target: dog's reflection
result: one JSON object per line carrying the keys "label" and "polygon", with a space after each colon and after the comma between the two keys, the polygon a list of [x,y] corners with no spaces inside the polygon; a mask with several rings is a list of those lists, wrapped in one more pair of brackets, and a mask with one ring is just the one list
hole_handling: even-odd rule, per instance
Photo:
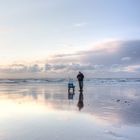
{"label": "dog's reflection", "polygon": [[79,112],[84,106],[84,101],[83,103],[84,98],[83,95],[83,91],[81,90],[80,89],[79,98],[77,105],[79,109]]}
{"label": "dog's reflection", "polygon": [[73,92],[68,91],[68,98],[69,100],[73,100],[75,93]]}

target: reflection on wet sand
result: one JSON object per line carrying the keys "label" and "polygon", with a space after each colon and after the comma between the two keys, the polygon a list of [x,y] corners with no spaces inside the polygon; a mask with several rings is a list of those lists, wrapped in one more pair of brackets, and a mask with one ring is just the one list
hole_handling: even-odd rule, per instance
{"label": "reflection on wet sand", "polygon": [[[116,136],[124,136],[124,134],[118,134],[122,132],[119,130],[126,131],[130,131],[134,133],[130,136],[135,140],[139,140],[139,136],[134,134],[137,132],[139,134],[140,132],[140,94],[139,96],[140,86],[125,86],[121,87],[115,86],[117,87],[107,86],[103,87],[97,86],[89,86],[84,92],[84,96],[82,91],[75,91],[75,93],[71,92],[67,93],[67,88],[65,88],[65,85],[18,85],[0,85],[0,109],[1,113],[0,118],[0,123],[4,123],[4,126],[10,127],[10,125],[6,122],[10,120],[9,118],[14,118],[18,120],[21,116],[24,116],[22,121],[24,122],[24,119],[35,118],[39,121],[37,122],[43,121],[46,122],[49,115],[48,121],[52,124],[48,125],[54,124],[55,120],[58,124],[54,127],[61,128],[57,121],[58,118],[61,118],[63,126],[64,126],[68,123],[64,121],[70,119],[72,126],[70,127],[75,127],[77,121],[74,119],[81,120],[79,123],[85,125],[86,121],[86,129],[91,129],[92,128],[96,133],[98,127],[101,131],[103,128],[108,131],[105,134]],[[98,126],[95,126],[96,130],[91,126],[98,125]],[[73,103],[69,104],[69,102],[71,99]],[[112,140],[112,138],[106,138],[107,140]],[[115,129],[118,132],[111,132]],[[118,125],[121,129],[117,129]],[[80,113],[76,110],[81,110]],[[0,129],[3,129],[1,124]],[[32,130],[32,127],[28,128]],[[38,119],[36,118],[40,118],[40,121]],[[14,138],[10,140],[15,140]],[[101,138],[104,140],[105,138]]]}
{"label": "reflection on wet sand", "polygon": [[79,109],[79,111],[84,107],[84,103],[83,102],[84,98],[83,95],[83,91],[81,90],[80,89],[79,98],[77,105]]}
{"label": "reflection on wet sand", "polygon": [[[82,112],[92,116],[94,116],[99,119],[103,120],[110,123],[110,119],[112,119],[112,123],[118,123],[118,122],[130,124],[140,124],[140,101],[139,88],[131,87],[128,90],[128,87],[118,90],[118,87],[103,87],[89,88],[85,95],[85,105],[84,105],[83,100],[84,100],[83,95],[83,91],[78,94],[77,90],[76,93],[70,92],[66,95],[66,90],[64,85],[54,85],[45,86],[41,85],[35,86],[33,85],[27,86],[21,85],[23,86],[6,86],[8,85],[1,87],[0,94],[0,102],[5,107],[11,104],[15,104],[20,106],[23,105],[23,107],[27,107],[27,110],[33,107],[32,103],[37,105],[35,106],[40,106],[40,105],[44,108],[48,108],[48,107],[54,110],[65,110],[70,111],[75,110],[76,112],[76,107],[77,105],[80,111],[84,106],[84,109]],[[69,107],[69,103],[67,99],[72,100],[73,100],[71,107]],[[120,100],[119,102],[116,100]]]}
{"label": "reflection on wet sand", "polygon": [[73,100],[75,93],[74,91],[72,92],[68,90],[68,98],[69,100]]}

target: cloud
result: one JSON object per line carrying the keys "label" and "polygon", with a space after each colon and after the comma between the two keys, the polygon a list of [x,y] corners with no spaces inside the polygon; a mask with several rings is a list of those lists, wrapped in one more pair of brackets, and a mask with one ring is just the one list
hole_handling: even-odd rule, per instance
{"label": "cloud", "polygon": [[93,65],[105,65],[110,66],[116,64],[128,65],[132,64],[132,65],[140,63],[140,40],[133,40],[123,41],[117,40],[119,41],[113,41],[107,42],[94,46],[93,45],[93,49],[85,51],[81,51],[73,54],[61,54],[57,55],[52,58],[53,62],[58,62],[56,63],[60,62],[58,61],[66,63],[71,62],[77,62],[81,64],[82,63],[86,64],[89,63]]}
{"label": "cloud", "polygon": [[90,50],[76,52],[72,54],[58,54],[53,56],[47,60],[47,64],[45,61],[41,66],[39,63],[34,63],[30,65],[22,64],[13,64],[5,67],[1,66],[0,67],[0,72],[3,73],[28,73],[32,74],[39,73],[51,74],[63,76],[67,75],[69,73],[73,74],[78,71],[83,71],[89,75],[94,77],[97,76],[101,77],[104,76],[108,77],[113,77],[117,75],[119,77],[132,75],[136,77],[140,74],[140,40],[127,40],[125,41],[121,40],[117,40],[115,41],[111,41],[102,43],[92,47],[94,48]]}
{"label": "cloud", "polygon": [[115,41],[111,41],[102,43],[95,46],[93,46],[93,49],[85,51],[81,51],[73,54],[61,54],[53,57],[53,63],[57,63],[61,62],[64,64],[68,64],[73,63],[73,65],[68,65],[69,70],[76,70],[91,71],[89,72],[94,73],[96,72],[100,74],[102,72],[105,74],[109,73],[114,74],[112,73],[117,73],[123,76],[123,74],[127,74],[128,78],[130,73],[131,74],[135,72],[139,73],[140,58],[140,40],[117,40]]}
{"label": "cloud", "polygon": [[123,61],[127,61],[131,60],[131,57],[124,57],[120,59]]}
{"label": "cloud", "polygon": [[[140,59],[140,40],[131,41],[117,41],[109,42],[102,44],[99,50],[92,50],[89,52],[83,52],[84,56],[85,55],[83,60],[86,62],[91,62],[93,64],[101,64],[105,65],[120,64],[128,65],[131,64],[138,64]],[[121,61],[124,60],[126,61]],[[129,58],[129,62],[128,60]]]}
{"label": "cloud", "polygon": [[131,65],[124,68],[124,70],[128,72],[138,72],[136,73],[140,72],[140,65]]}
{"label": "cloud", "polygon": [[126,137],[122,135],[112,131],[106,131],[105,133],[117,138],[126,138]]}
{"label": "cloud", "polygon": [[0,68],[0,72],[13,73],[24,73],[28,72],[31,73],[29,72],[33,73],[38,72],[42,72],[43,70],[43,68],[36,64],[30,65],[29,66],[22,64],[13,64],[5,67],[1,66]]}
{"label": "cloud", "polygon": [[88,24],[85,22],[80,22],[82,23],[78,23],[74,24],[74,27],[78,27],[78,28],[86,26]]}

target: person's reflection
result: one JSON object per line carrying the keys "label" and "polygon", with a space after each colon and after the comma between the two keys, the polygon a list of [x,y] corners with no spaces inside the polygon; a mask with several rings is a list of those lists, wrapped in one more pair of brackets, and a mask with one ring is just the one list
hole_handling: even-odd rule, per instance
{"label": "person's reflection", "polygon": [[80,91],[79,96],[79,100],[77,104],[77,105],[79,109],[79,111],[84,107],[84,103],[83,102],[84,98],[83,95],[83,91]]}

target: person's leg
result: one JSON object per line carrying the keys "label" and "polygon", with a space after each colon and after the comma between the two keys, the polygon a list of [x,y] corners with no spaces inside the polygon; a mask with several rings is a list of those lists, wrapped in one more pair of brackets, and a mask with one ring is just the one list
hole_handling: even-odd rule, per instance
{"label": "person's leg", "polygon": [[81,81],[79,81],[79,89],[81,89]]}
{"label": "person's leg", "polygon": [[81,81],[81,88],[83,91],[83,81]]}
{"label": "person's leg", "polygon": [[83,88],[83,81],[79,81],[79,87],[81,91]]}
{"label": "person's leg", "polygon": [[83,81],[80,81],[80,89],[83,90]]}

